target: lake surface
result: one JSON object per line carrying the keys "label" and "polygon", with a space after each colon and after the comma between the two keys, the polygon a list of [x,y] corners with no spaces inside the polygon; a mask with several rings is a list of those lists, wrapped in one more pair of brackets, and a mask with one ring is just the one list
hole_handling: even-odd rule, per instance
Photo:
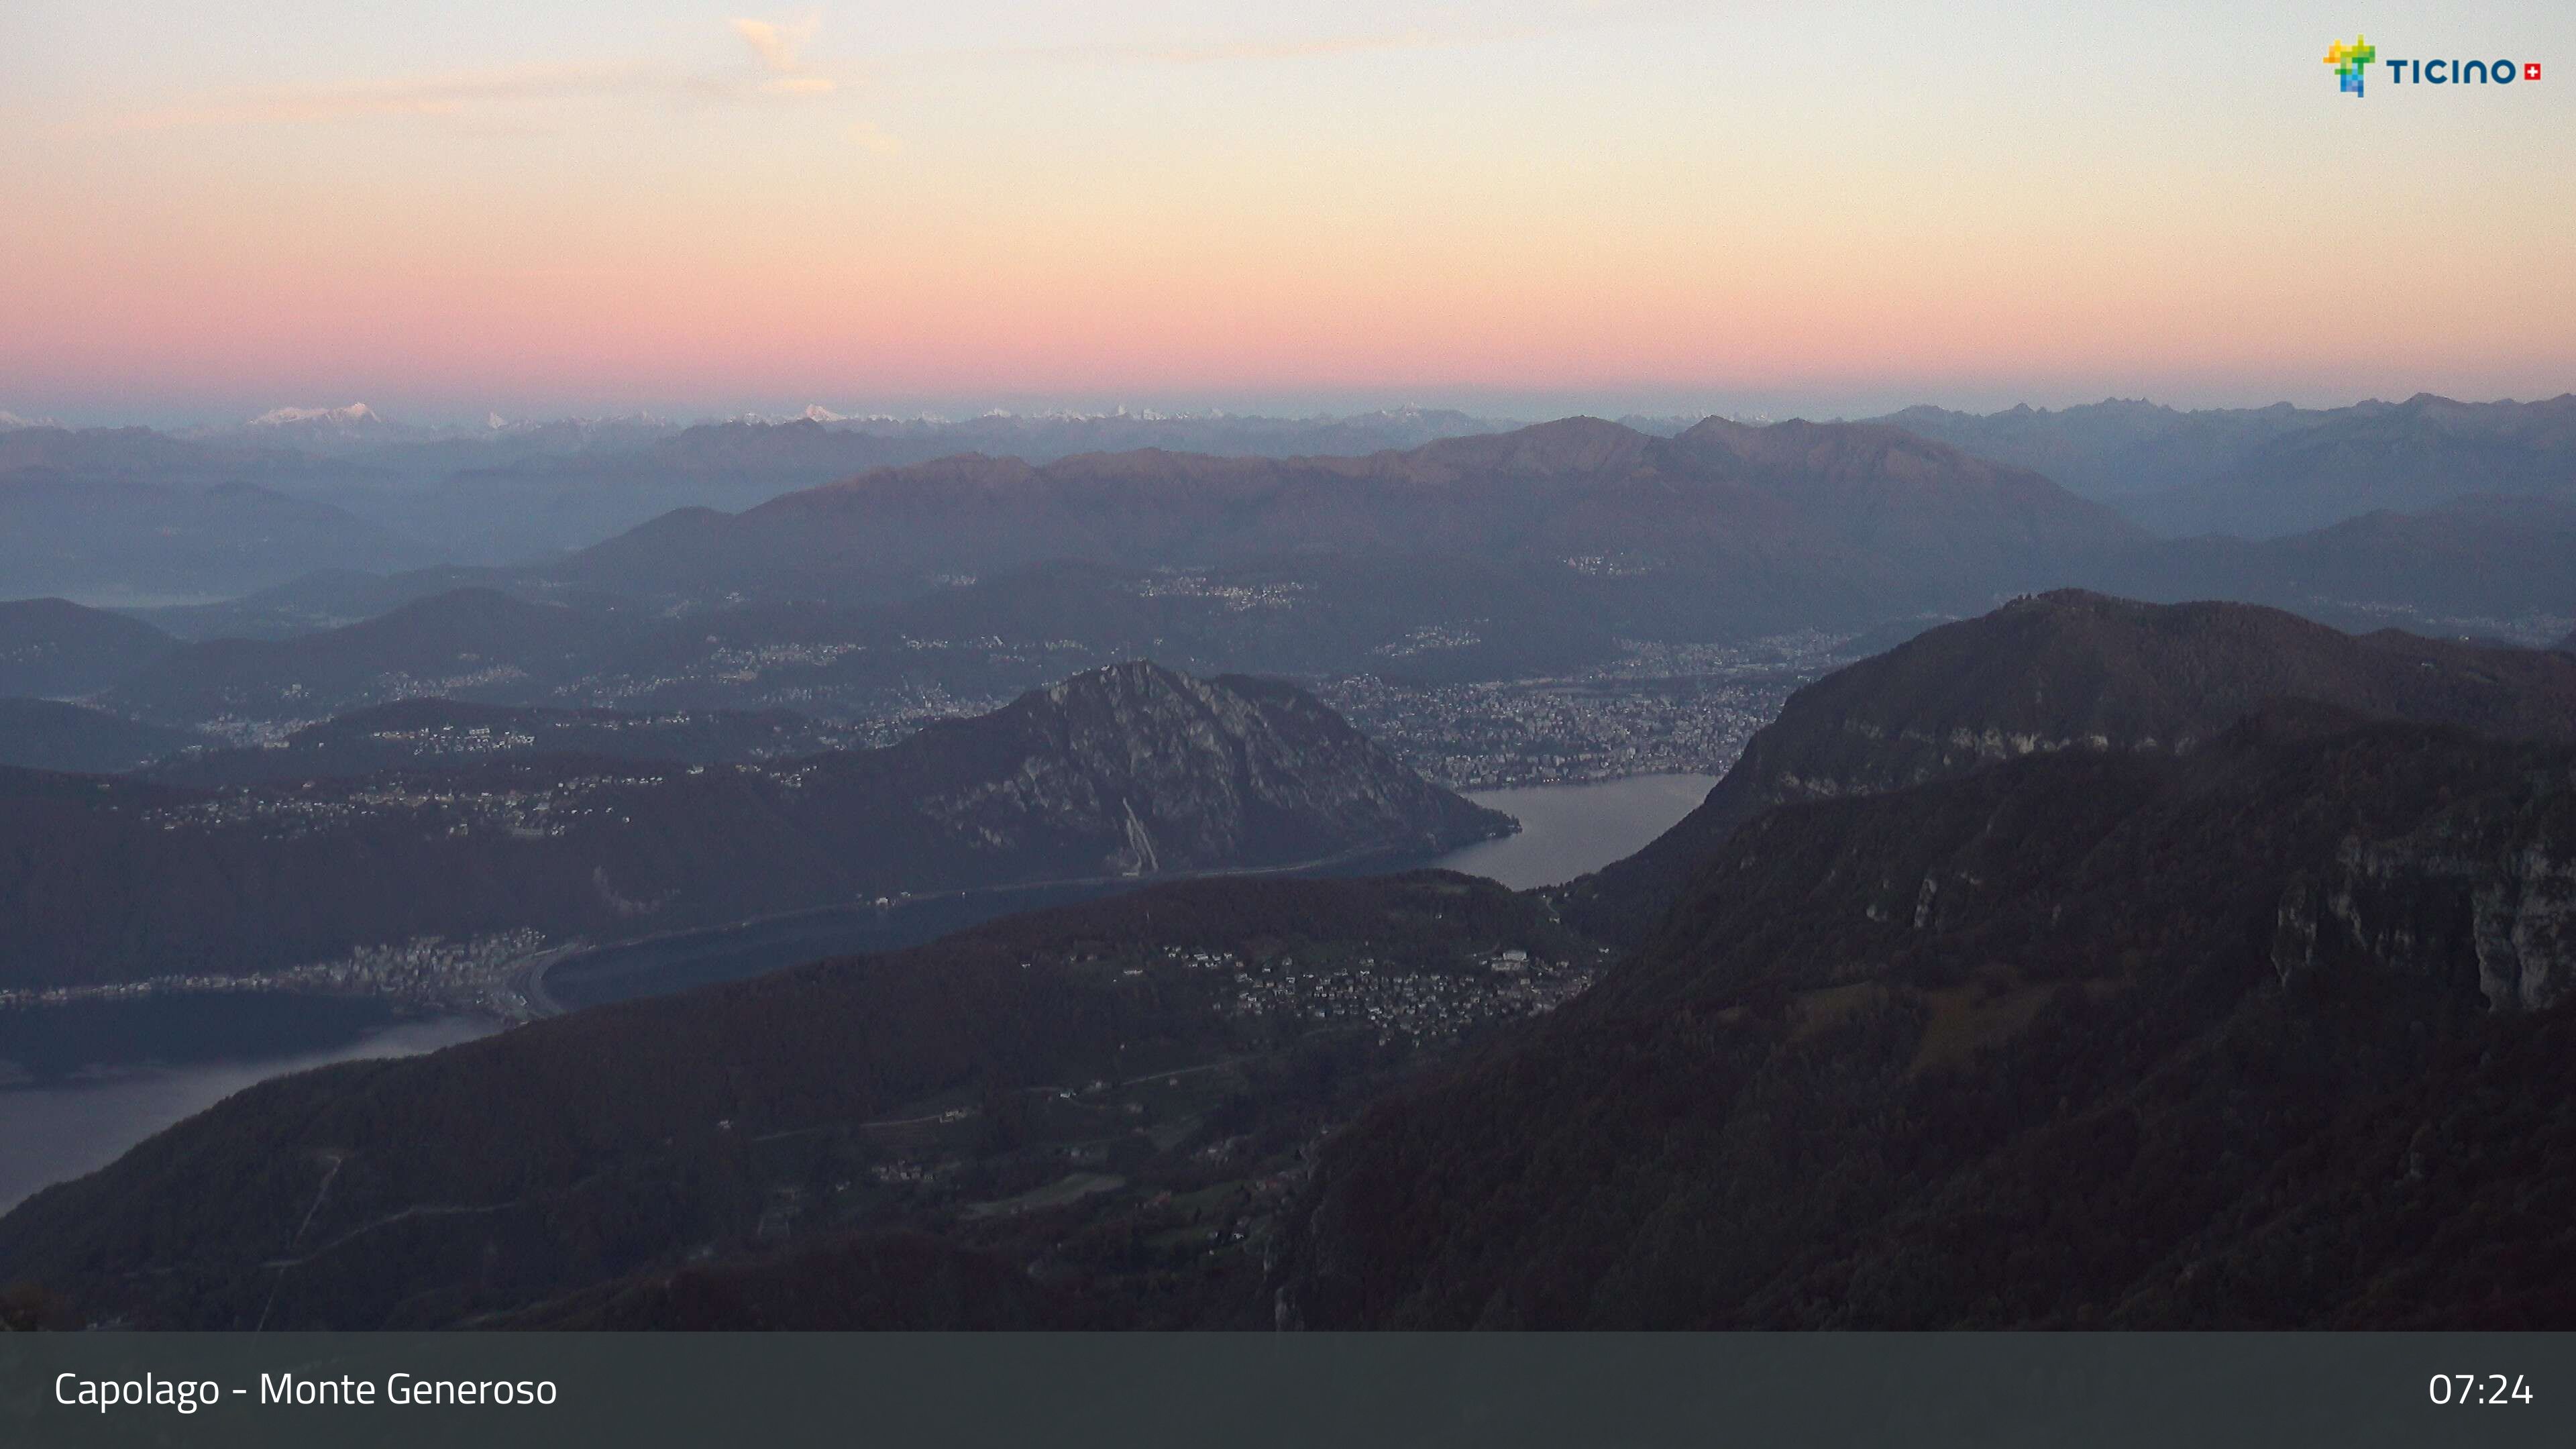
{"label": "lake surface", "polygon": [[[151,996],[135,1000],[0,1011],[0,1212],[42,1187],[102,1167],[135,1143],[259,1080],[338,1061],[417,1054],[492,1033],[495,1023],[463,1017],[406,1018],[384,1001],[277,993]],[[991,892],[919,902],[884,911],[856,905],[612,946],[569,958],[546,973],[546,992],[567,1009],[661,994],[754,975],[829,956],[900,949],[1007,914],[1088,900],[1129,886],[1091,885]],[[1522,832],[1425,860],[1378,862],[1377,870],[1436,866],[1491,878],[1515,890],[1560,883],[1635,852],[1701,802],[1714,777],[1674,773],[1586,784],[1478,792],[1469,798],[1522,820]]]}
{"label": "lake surface", "polygon": [[[853,904],[605,947],[566,959],[545,974],[546,995],[569,1010],[741,979],[827,957],[901,949],[1006,915],[1099,898],[1142,882],[977,892],[882,909]],[[1662,774],[1583,784],[1476,792],[1468,798],[1518,817],[1524,828],[1517,835],[1475,844],[1433,859],[1388,860],[1318,871],[1332,876],[1434,866],[1486,877],[1517,890],[1563,882],[1634,852],[1698,805],[1716,779],[1698,774]]]}
{"label": "lake surface", "polygon": [[161,994],[130,1001],[0,1010],[0,1212],[46,1186],[102,1167],[136,1143],[260,1080],[338,1061],[417,1054],[489,1034],[498,1024],[465,1017],[406,1018],[382,1001],[272,993],[227,993],[210,995]]}
{"label": "lake surface", "polygon": [[1532,787],[1469,793],[1468,799],[1519,818],[1524,828],[1518,835],[1467,846],[1431,862],[1440,867],[1489,878],[1515,890],[1560,884],[1634,853],[1698,806],[1716,782],[1716,776],[1677,773],[1639,776],[1587,784]]}
{"label": "lake surface", "polygon": [[1134,888],[1123,883],[990,891],[911,903],[886,909],[854,904],[608,946],[570,957],[545,972],[545,994],[567,1010],[665,994],[748,977],[828,957],[894,950],[915,945],[1006,915],[1073,903]]}

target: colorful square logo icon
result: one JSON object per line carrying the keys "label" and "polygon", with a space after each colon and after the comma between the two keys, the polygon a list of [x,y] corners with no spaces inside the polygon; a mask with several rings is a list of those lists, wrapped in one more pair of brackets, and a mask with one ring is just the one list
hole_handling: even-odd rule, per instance
{"label": "colorful square logo icon", "polygon": [[2323,62],[2335,69],[2340,91],[2359,97],[2362,93],[2367,67],[2376,59],[2376,48],[2367,43],[2365,38],[2358,35],[2350,44],[2339,42],[2331,43]]}

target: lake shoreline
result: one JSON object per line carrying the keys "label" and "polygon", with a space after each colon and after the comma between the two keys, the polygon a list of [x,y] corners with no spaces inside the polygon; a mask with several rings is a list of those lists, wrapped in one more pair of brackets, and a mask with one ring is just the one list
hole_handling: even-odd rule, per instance
{"label": "lake shoreline", "polygon": [[[29,1002],[0,1011],[0,1139],[13,1149],[0,1164],[0,1212],[45,1186],[95,1170],[153,1134],[263,1079],[347,1061],[414,1054],[489,1036],[518,1023],[509,1018],[385,994],[245,988],[193,991],[173,987],[56,1003]],[[1181,876],[1019,887],[879,908],[855,903],[587,949],[554,948],[518,965],[516,980],[547,1004],[576,1009],[719,984],[830,957],[898,950],[1016,913],[1066,905]],[[1445,851],[1391,852],[1228,874],[1381,874],[1435,867],[1486,876],[1518,890],[1554,884],[1632,853],[1697,804],[1714,778],[1695,775],[1640,775],[1605,782],[1474,792],[1469,798],[1514,816],[1520,830]]]}

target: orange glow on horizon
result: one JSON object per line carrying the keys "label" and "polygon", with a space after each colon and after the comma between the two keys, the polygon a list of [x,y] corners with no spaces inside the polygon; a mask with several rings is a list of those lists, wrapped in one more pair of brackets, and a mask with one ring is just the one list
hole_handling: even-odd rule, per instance
{"label": "orange glow on horizon", "polygon": [[[2288,395],[2421,388],[2532,395],[2576,387],[2576,272],[2563,253],[2575,128],[2541,87],[2525,113],[2444,111],[2411,94],[2362,114],[2320,106],[2258,64],[2170,99],[2065,86],[2042,52],[2021,89],[1946,83],[1888,61],[1803,89],[1768,71],[1709,87],[1635,64],[1668,50],[1734,54],[1749,42],[1674,10],[1649,23],[1541,34],[1540,19],[1453,45],[1434,27],[1377,40],[1003,50],[991,61],[836,57],[831,26],[669,24],[677,62],[504,64],[376,85],[250,89],[152,107],[71,90],[58,109],[0,111],[31,163],[19,184],[45,223],[0,238],[14,316],[0,344],[0,407],[97,406],[111,399],[653,399],[1349,392],[2042,390],[2097,385]],[[2379,174],[2437,173],[2476,205],[2396,207],[2356,197],[2338,160],[2365,145]]]}

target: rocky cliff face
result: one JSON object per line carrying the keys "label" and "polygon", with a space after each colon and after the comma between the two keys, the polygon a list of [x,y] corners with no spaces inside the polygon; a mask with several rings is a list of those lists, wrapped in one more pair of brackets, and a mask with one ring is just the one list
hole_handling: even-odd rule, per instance
{"label": "rocky cliff face", "polygon": [[1772,725],[1759,732],[1702,807],[1641,853],[1568,887],[1569,919],[1610,940],[1640,941],[1701,862],[1742,824],[1777,804],[1879,793],[1943,779],[2013,759],[2067,752],[2186,754],[2270,700],[2309,699],[2379,717],[2458,725],[2514,738],[2576,739],[2576,660],[2541,652],[2480,648],[2388,631],[2358,638],[2272,609],[2232,604],[2155,605],[2063,590],[2015,602],[1984,617],[1938,629],[1799,691]]}
{"label": "rocky cliff face", "polygon": [[863,765],[871,775],[891,766],[919,782],[915,810],[940,830],[977,851],[1041,850],[1071,865],[1085,861],[1100,874],[1148,876],[1232,866],[1283,865],[1341,855],[1440,848],[1511,831],[1513,822],[1426,782],[1314,699],[1293,687],[1241,677],[1202,681],[1146,662],[1131,662],[1087,673],[1025,696],[992,717],[931,730]]}
{"label": "rocky cliff face", "polygon": [[1777,809],[1731,835],[1648,945],[1571,1006],[1444,1080],[1389,1102],[1327,1146],[1287,1229],[1273,1282],[1294,1321],[1313,1327],[2540,1326],[2576,1317],[2563,1225],[2576,1210],[2566,999],[2575,968],[2576,752],[2312,709],[2268,709],[2189,753],[2064,751],[1915,788]]}
{"label": "rocky cliff face", "polygon": [[2383,840],[2346,837],[2322,870],[2303,874],[2284,891],[2272,951],[2273,966],[2285,985],[2314,970],[2358,967],[2459,979],[2461,962],[2474,961],[2476,991],[2492,1012],[2542,1012],[2565,999],[2576,982],[2576,822],[2570,822],[2569,779],[2537,783],[2533,794],[2520,800],[2456,805],[2402,837]]}

